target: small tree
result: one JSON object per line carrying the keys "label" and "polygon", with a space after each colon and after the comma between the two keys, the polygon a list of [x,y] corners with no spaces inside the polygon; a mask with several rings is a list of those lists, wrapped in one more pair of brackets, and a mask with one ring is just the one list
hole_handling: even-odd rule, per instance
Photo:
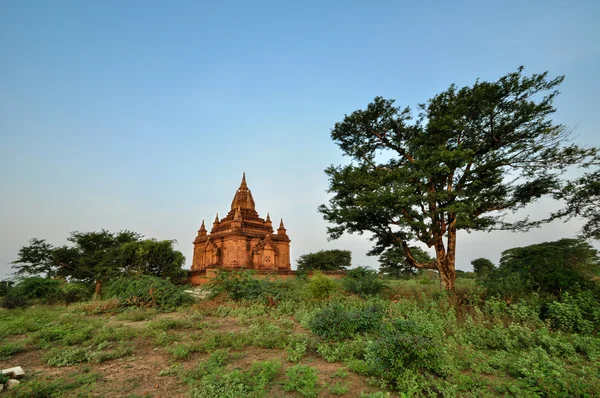
{"label": "small tree", "polygon": [[[351,160],[346,166],[331,166],[324,171],[329,177],[330,204],[318,207],[324,219],[333,224],[327,231],[333,240],[345,233],[372,232],[375,245],[370,254],[380,254],[389,247],[401,247],[407,260],[414,268],[437,269],[443,289],[454,293],[457,231],[462,229],[488,231],[493,229],[524,230],[540,223],[524,219],[509,223],[504,217],[505,213],[520,209],[544,196],[550,196],[566,185],[562,177],[567,167],[581,164],[597,153],[595,148],[583,149],[571,144],[565,144],[568,133],[563,125],[553,123],[550,117],[555,111],[553,104],[563,77],[548,79],[547,72],[524,77],[523,67],[493,82],[476,81],[474,85],[458,88],[454,85],[419,106],[419,112],[415,117],[409,108],[394,107],[394,101],[378,97],[363,110],[357,110],[335,125],[330,136]],[[435,261],[424,263],[415,258],[410,242],[418,241],[435,250]]]}
{"label": "small tree", "polygon": [[43,240],[32,239],[29,246],[23,247],[19,252],[19,258],[13,262],[13,266],[19,275],[39,275],[48,277],[59,276],[66,277],[70,279],[95,284],[95,292],[98,296],[105,282],[119,276],[127,274],[146,274],[170,279],[174,282],[181,282],[186,273],[182,269],[185,259],[181,253],[173,249],[173,241],[141,240],[142,235],[128,230],[112,233],[105,230],[98,232],[72,232],[68,240],[73,245],[67,246],[54,247]]}
{"label": "small tree", "polygon": [[331,271],[344,270],[351,266],[351,251],[347,250],[339,250],[321,250],[315,253],[311,253],[300,256],[297,261],[297,269],[301,271],[310,270],[316,270]]}
{"label": "small tree", "polygon": [[483,258],[479,258],[472,261],[471,262],[474,272],[476,275],[477,279],[483,279],[487,278],[490,273],[495,269],[495,265],[489,259]]}

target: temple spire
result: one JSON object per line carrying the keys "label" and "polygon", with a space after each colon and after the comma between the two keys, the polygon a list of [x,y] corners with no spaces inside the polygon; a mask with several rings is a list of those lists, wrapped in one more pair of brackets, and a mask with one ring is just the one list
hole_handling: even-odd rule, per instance
{"label": "temple spire", "polygon": [[201,236],[205,236],[207,233],[207,229],[206,231],[204,220],[202,220],[202,223],[200,228],[198,232],[198,235]]}
{"label": "temple spire", "polygon": [[286,228],[285,228],[283,223],[283,219],[281,219],[279,229],[278,227],[277,234],[280,235],[285,235],[286,233]]}
{"label": "temple spire", "polygon": [[255,203],[250,190],[247,185],[246,181],[245,172],[244,172],[240,186],[236,192],[233,200],[231,204],[231,210],[238,208],[255,210]]}

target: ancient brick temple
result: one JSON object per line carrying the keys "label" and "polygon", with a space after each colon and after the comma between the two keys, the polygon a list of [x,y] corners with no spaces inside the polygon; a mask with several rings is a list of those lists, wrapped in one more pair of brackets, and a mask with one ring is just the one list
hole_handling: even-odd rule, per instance
{"label": "ancient brick temple", "polygon": [[261,218],[255,209],[255,203],[250,190],[247,185],[244,172],[241,184],[232,201],[230,210],[226,217],[219,220],[218,213],[209,234],[203,220],[194,243],[194,251],[191,272],[196,273],[207,269],[222,268],[249,268],[259,270],[269,270],[278,272],[291,270],[290,257],[290,241],[282,220],[275,234],[268,212],[265,220]]}

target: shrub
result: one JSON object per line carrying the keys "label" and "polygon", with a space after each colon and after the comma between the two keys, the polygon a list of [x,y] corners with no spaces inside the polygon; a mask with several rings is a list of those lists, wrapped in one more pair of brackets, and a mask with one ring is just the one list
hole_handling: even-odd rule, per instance
{"label": "shrub", "polygon": [[60,281],[46,278],[36,277],[22,278],[15,287],[10,291],[9,296],[23,298],[27,300],[33,300],[31,299],[39,300],[45,303],[54,303],[61,300],[63,298],[63,294]]}
{"label": "shrub", "polygon": [[342,287],[348,292],[362,296],[377,295],[387,288],[384,282],[380,280],[376,271],[365,267],[358,267],[348,271],[346,275],[342,280]]}
{"label": "shrub", "polygon": [[268,292],[270,283],[266,281],[255,278],[253,271],[244,271],[234,272],[220,271],[210,284],[211,290],[214,296],[221,293],[226,293],[230,299],[238,301],[241,300],[253,300],[259,298]]}
{"label": "shrub", "polygon": [[93,293],[92,289],[87,285],[80,283],[66,283],[63,288],[63,295],[64,301],[68,304],[87,300],[91,298]]}
{"label": "shrub", "polygon": [[393,384],[398,384],[398,377],[404,374],[404,370],[414,370],[425,369],[441,376],[446,376],[449,364],[445,362],[450,358],[445,358],[443,347],[436,341],[423,335],[416,323],[409,320],[398,319],[381,329],[381,337],[367,344],[365,357],[370,373],[383,378]]}
{"label": "shrub", "polygon": [[24,297],[20,296],[6,296],[1,298],[0,305],[3,308],[9,309],[13,309],[22,307],[26,307],[28,304],[27,300]]}
{"label": "shrub", "polygon": [[308,298],[315,299],[324,299],[330,297],[333,293],[337,292],[340,288],[339,284],[335,281],[319,272],[315,272],[315,273],[309,280],[305,287],[305,291]]}
{"label": "shrub", "polygon": [[181,288],[166,280],[157,277],[146,275],[142,275],[138,277],[119,277],[111,283],[106,290],[106,296],[118,299],[121,306],[150,307],[159,307],[168,310],[173,310],[177,307],[191,303],[195,300]]}
{"label": "shrub", "polygon": [[325,307],[315,313],[309,323],[309,327],[312,332],[323,338],[336,341],[348,338],[358,333],[366,332],[377,328],[381,322],[383,315],[381,308],[376,305],[368,304],[361,308],[348,308],[341,303],[336,302]]}
{"label": "shrub", "polygon": [[578,333],[589,334],[600,328],[600,304],[595,298],[592,293],[588,292],[582,292],[572,295],[567,292],[563,296],[561,301],[554,301],[547,304],[543,312],[544,317],[548,320],[553,328],[557,330],[561,330],[569,333],[574,332]]}

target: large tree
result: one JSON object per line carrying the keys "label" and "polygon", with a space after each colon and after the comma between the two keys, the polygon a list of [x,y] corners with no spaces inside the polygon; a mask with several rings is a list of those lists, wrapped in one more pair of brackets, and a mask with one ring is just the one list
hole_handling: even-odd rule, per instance
{"label": "large tree", "polygon": [[[460,89],[453,85],[418,107],[416,117],[410,108],[394,107],[394,101],[378,97],[363,110],[358,110],[348,115],[331,130],[331,137],[351,160],[348,165],[328,167],[325,172],[329,177],[331,198],[329,204],[318,207],[325,219],[335,225],[328,228],[329,236],[334,239],[345,233],[372,233],[375,245],[370,254],[379,254],[389,247],[401,247],[407,260],[413,267],[438,270],[443,289],[454,292],[457,230],[527,229],[536,223],[527,219],[508,221],[504,216],[507,211],[516,211],[544,196],[561,189],[563,173],[568,166],[579,163],[595,153],[595,149],[583,149],[573,144],[565,144],[568,133],[563,125],[553,123],[550,117],[555,111],[553,103],[563,76],[549,80],[547,72],[526,77],[520,69],[492,82],[479,81]],[[431,262],[419,262],[412,252],[410,242],[420,241],[435,250],[436,258]]]}
{"label": "large tree", "polygon": [[[408,262],[401,247],[391,247],[381,254],[378,260],[380,264],[379,269],[381,273],[388,276],[398,278],[405,276],[415,275],[417,270]],[[426,263],[430,263],[434,260],[429,253],[418,247],[411,247],[410,249],[413,256],[417,262]]]}

